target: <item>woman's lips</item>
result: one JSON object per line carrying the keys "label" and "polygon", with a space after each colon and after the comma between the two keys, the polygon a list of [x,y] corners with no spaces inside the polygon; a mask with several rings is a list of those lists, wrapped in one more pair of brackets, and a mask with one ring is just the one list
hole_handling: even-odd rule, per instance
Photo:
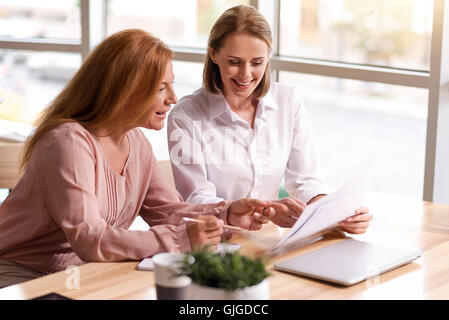
{"label": "woman's lips", "polygon": [[235,85],[240,89],[245,89],[249,88],[252,83],[254,80],[249,81],[245,82],[240,82],[234,79],[232,79]]}
{"label": "woman's lips", "polygon": [[167,115],[168,110],[166,111],[160,111],[156,112],[156,115],[158,118],[165,119]]}

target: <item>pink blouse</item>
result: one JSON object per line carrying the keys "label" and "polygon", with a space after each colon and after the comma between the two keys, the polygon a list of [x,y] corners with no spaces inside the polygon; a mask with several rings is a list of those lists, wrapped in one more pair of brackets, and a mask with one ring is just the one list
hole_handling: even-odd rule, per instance
{"label": "pink blouse", "polygon": [[[149,142],[138,128],[127,133],[130,144],[130,153],[121,176],[112,170],[104,158],[96,138],[78,123],[73,122],[59,125],[44,135],[35,146],[26,170],[15,188],[0,207],[0,257],[16,262],[43,273],[50,273],[65,269],[68,265],[79,265],[84,262],[138,260],[164,251],[183,252],[191,250],[185,224],[180,218],[197,214],[212,214],[226,221],[230,201],[204,205],[197,205],[184,202],[178,192],[169,185],[158,166]],[[128,230],[138,214],[151,226],[148,231]]]}

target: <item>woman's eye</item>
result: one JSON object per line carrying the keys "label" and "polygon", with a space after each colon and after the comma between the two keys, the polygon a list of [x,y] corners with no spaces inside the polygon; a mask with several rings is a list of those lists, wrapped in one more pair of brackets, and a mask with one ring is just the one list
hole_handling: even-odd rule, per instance
{"label": "woman's eye", "polygon": [[162,87],[158,90],[161,91],[165,90],[165,87]]}
{"label": "woman's eye", "polygon": [[230,61],[228,62],[232,65],[236,65],[239,64],[239,61]]}
{"label": "woman's eye", "polygon": [[263,63],[260,61],[256,61],[258,62],[254,62],[251,64],[256,65],[260,65]]}

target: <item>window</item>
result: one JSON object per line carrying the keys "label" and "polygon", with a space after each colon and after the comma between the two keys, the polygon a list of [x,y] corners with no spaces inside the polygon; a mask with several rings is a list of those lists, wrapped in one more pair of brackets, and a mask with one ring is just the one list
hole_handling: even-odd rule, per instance
{"label": "window", "polygon": [[107,4],[107,31],[108,35],[120,30],[131,28],[138,28],[143,29],[155,35],[171,46],[198,48],[205,48],[207,44],[208,35],[211,28],[216,19],[228,8],[238,4],[248,4],[250,1],[226,0],[182,0],[184,1],[170,0],[161,1],[155,0],[149,0],[143,1],[137,0],[110,0]]}
{"label": "window", "polygon": [[42,0],[38,1],[30,0],[0,0],[0,36],[4,36],[18,38],[46,38],[69,39],[81,39],[80,14],[79,1],[73,0],[60,0],[56,1],[50,0]]}
{"label": "window", "polygon": [[3,88],[0,87],[0,95],[4,100],[0,105],[0,119],[29,123],[33,122],[41,110],[45,108],[51,101],[62,89],[65,84],[77,71],[81,63],[81,58],[80,54],[70,53],[46,52],[36,52],[20,50],[4,50],[0,49],[0,75],[3,79]]}
{"label": "window", "polygon": [[[331,185],[340,184],[344,178],[338,168],[350,167],[355,161],[349,154],[366,149],[376,156],[383,155],[378,167],[387,162],[393,166],[378,170],[374,190],[419,197],[422,190],[424,200],[448,203],[449,177],[446,172],[448,136],[443,129],[449,127],[442,108],[449,102],[442,85],[449,77],[447,63],[444,58],[449,55],[447,42],[449,6],[446,0],[238,0],[145,0],[56,0],[0,0],[0,119],[10,119],[28,122],[60,92],[70,75],[74,73],[89,52],[103,37],[125,28],[142,28],[159,37],[174,49],[175,90],[179,98],[196,90],[201,84],[202,65],[209,31],[217,17],[229,7],[241,3],[254,5],[266,16],[273,33],[272,67],[274,80],[294,85],[301,90],[312,119],[320,148],[326,177]],[[166,141],[165,131],[149,136],[151,144],[163,146]],[[156,153],[167,159],[165,149],[156,147]],[[345,126],[337,126],[344,120]]]}
{"label": "window", "polygon": [[345,182],[368,160],[372,161],[372,169],[371,190],[404,196],[418,198],[422,195],[424,176],[424,163],[428,90],[389,85],[287,72],[280,72],[280,82],[295,86],[300,93],[311,118],[325,180],[332,187],[337,187]]}
{"label": "window", "polygon": [[175,76],[175,83],[174,87],[178,98],[179,99],[186,95],[190,94],[201,87],[202,83],[203,63],[198,63],[178,61],[175,60],[173,63],[173,69]]}
{"label": "window", "polygon": [[280,7],[280,55],[347,62],[352,63],[385,66],[399,68],[423,70],[429,70],[433,1],[411,0],[334,0],[330,1],[308,0],[296,1],[282,0]]}

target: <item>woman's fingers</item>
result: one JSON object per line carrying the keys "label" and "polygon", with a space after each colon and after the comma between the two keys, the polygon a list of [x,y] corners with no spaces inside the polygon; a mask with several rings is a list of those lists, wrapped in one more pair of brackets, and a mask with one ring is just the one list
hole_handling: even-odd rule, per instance
{"label": "woman's fingers", "polygon": [[268,218],[268,220],[272,218],[275,215],[276,211],[273,207],[268,207],[270,208],[266,208],[262,210],[262,214],[267,218]]}
{"label": "woman's fingers", "polygon": [[293,198],[285,198],[284,200],[283,198],[283,203],[287,205],[289,209],[288,214],[290,216],[292,216],[298,218],[301,214],[303,211],[305,207],[302,202]]}
{"label": "woman's fingers", "polygon": [[340,223],[339,226],[340,229],[345,232],[358,234],[365,233],[369,226],[369,223],[367,222],[360,222],[362,223],[350,224]]}
{"label": "woman's fingers", "polygon": [[346,222],[350,222],[367,221],[371,221],[373,216],[368,213],[361,213],[350,217],[345,220]]}
{"label": "woman's fingers", "polygon": [[304,208],[305,208],[307,204],[295,198],[290,198],[292,199],[296,202],[301,206]]}
{"label": "woman's fingers", "polygon": [[255,231],[260,230],[262,228],[262,224],[256,221],[253,221],[255,222],[251,223],[250,228],[250,230]]}
{"label": "woman's fingers", "polygon": [[370,221],[374,218],[369,213],[368,209],[364,207],[356,209],[356,215],[352,216],[341,222],[339,224],[340,229],[346,232],[354,234],[361,234],[365,233],[370,224]]}
{"label": "woman's fingers", "polygon": [[367,229],[365,228],[352,228],[344,227],[340,227],[341,230],[352,234],[361,234],[365,233]]}
{"label": "woman's fingers", "polygon": [[264,207],[268,204],[266,202],[258,199],[247,198],[243,200],[245,204],[248,208],[251,207]]}
{"label": "woman's fingers", "polygon": [[297,218],[290,216],[285,216],[280,220],[282,225],[280,225],[281,227],[288,228],[292,227],[296,222],[297,220]]}
{"label": "woman's fingers", "polygon": [[218,228],[220,229],[216,229],[212,231],[205,231],[205,233],[208,239],[212,239],[217,237],[221,237],[221,235],[222,235],[224,231],[223,228]]}
{"label": "woman's fingers", "polygon": [[208,215],[199,215],[194,217],[197,219],[202,221],[200,222],[189,222],[187,225],[187,232],[192,248],[199,247],[209,246],[215,249],[220,242],[221,242],[221,238],[224,232],[223,226],[224,222],[220,219],[214,216]]}
{"label": "woman's fingers", "polygon": [[217,218],[217,217],[209,215],[201,215],[196,218],[205,222],[202,223],[198,223],[199,225],[199,229],[203,231],[213,231],[222,228],[224,224],[223,220]]}
{"label": "woman's fingers", "polygon": [[221,237],[219,236],[217,237],[209,238],[206,244],[209,245],[216,245],[221,242]]}
{"label": "woman's fingers", "polygon": [[253,217],[258,223],[265,224],[269,222],[270,221],[269,218],[262,214],[258,212],[254,212]]}
{"label": "woman's fingers", "polygon": [[368,213],[361,213],[350,217],[340,223],[340,225],[355,228],[366,228],[369,226],[369,222],[372,220],[372,216]]}
{"label": "woman's fingers", "polygon": [[366,207],[362,206],[356,209],[356,213],[368,213],[369,211],[370,210]]}
{"label": "woman's fingers", "polygon": [[[196,223],[196,231],[203,240],[207,239],[211,240],[212,239],[220,238],[224,231],[223,225],[224,225],[223,221],[213,216],[203,215],[195,217],[198,219],[204,221]],[[203,236],[200,235],[203,234]]]}
{"label": "woman's fingers", "polygon": [[286,212],[290,211],[289,210],[288,206],[280,202],[276,201],[271,201],[273,202],[270,202],[266,205],[268,206],[276,211]]}
{"label": "woman's fingers", "polygon": [[368,223],[370,222],[343,222],[339,225],[349,228],[368,228],[370,224]]}

